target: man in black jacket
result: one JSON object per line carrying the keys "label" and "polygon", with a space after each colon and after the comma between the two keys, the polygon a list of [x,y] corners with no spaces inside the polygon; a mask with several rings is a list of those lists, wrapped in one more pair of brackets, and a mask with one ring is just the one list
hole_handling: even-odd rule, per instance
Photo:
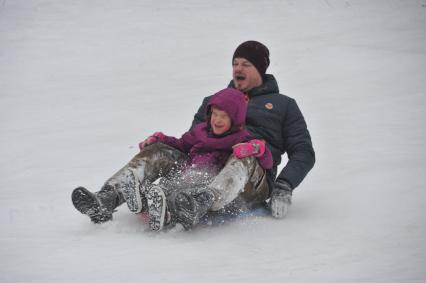
{"label": "man in black jacket", "polygon": [[[272,75],[266,74],[266,70],[269,65],[269,50],[261,43],[254,41],[247,41],[238,46],[232,58],[233,78],[229,86],[245,92],[248,103],[247,107],[246,128],[254,138],[264,140],[273,156],[273,168],[266,171],[258,164],[254,156],[259,153],[259,148],[254,144],[247,143],[243,145],[244,151],[250,151],[246,156],[232,155],[225,166],[206,188],[184,190],[173,196],[168,204],[177,221],[190,228],[197,224],[206,213],[222,210],[236,212],[262,205],[270,198],[269,206],[273,217],[280,218],[285,216],[291,203],[292,191],[298,186],[315,163],[315,155],[304,118],[294,99],[280,94],[276,80]],[[156,144],[143,150],[106,182],[100,191],[93,193],[82,187],[76,188],[72,194],[72,201],[77,210],[89,216],[94,223],[101,223],[111,220],[115,208],[125,202],[133,205],[134,199],[138,201],[137,206],[146,210],[146,205],[141,197],[144,193],[139,191],[141,179],[152,182],[169,169],[183,154],[162,144]],[[206,97],[195,116],[192,126],[206,119],[205,113],[210,97]],[[287,153],[289,161],[277,177],[277,168],[284,153]],[[138,192],[142,195],[137,194],[129,192]]]}
{"label": "man in black jacket", "polygon": [[[315,154],[313,149],[310,135],[304,118],[294,99],[279,93],[278,86],[274,76],[265,73],[270,62],[268,48],[258,41],[247,41],[238,46],[234,53],[232,60],[233,72],[233,79],[228,86],[240,90],[246,94],[248,105],[246,123],[247,130],[257,139],[263,139],[273,155],[274,165],[272,170],[267,170],[266,175],[267,182],[260,182],[260,178],[253,178],[253,172],[259,170],[258,166],[253,167],[253,163],[234,160],[229,160],[225,167],[213,183],[212,187],[223,188],[234,192],[230,198],[221,201],[215,200],[216,205],[207,200],[207,207],[205,195],[200,197],[201,201],[197,201],[197,196],[186,196],[182,195],[176,199],[177,210],[181,217],[197,223],[197,210],[201,210],[203,215],[208,210],[218,210],[223,206],[227,206],[233,201],[236,194],[243,195],[248,187],[254,188],[254,192],[264,191],[266,183],[268,193],[257,198],[256,202],[263,201],[270,197],[269,207],[273,216],[277,218],[283,218],[288,211],[291,201],[292,191],[299,185],[315,163]],[[194,118],[192,126],[205,120],[206,107],[211,96],[205,98]],[[277,167],[281,161],[281,156],[286,152],[288,156],[288,162],[281,172],[277,175]],[[242,184],[235,184],[235,178],[243,172],[247,172],[248,176]],[[245,166],[247,170],[237,170]]]}

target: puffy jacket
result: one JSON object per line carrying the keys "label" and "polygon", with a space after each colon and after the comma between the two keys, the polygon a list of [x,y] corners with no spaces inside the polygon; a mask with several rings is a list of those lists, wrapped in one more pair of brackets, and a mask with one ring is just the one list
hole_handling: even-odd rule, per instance
{"label": "puffy jacket", "polygon": [[[293,189],[299,185],[313,166],[315,162],[315,153],[312,144],[310,135],[304,118],[294,99],[279,93],[279,89],[276,81],[273,75],[268,74],[264,76],[262,85],[251,90],[247,94],[249,98],[246,117],[246,128],[254,138],[264,139],[267,143],[267,146],[271,152],[273,157],[273,169],[267,170],[268,182],[271,189],[276,179],[281,179],[289,183]],[[207,106],[212,96],[204,97],[203,102],[195,116],[191,126],[196,128],[196,125],[205,121],[206,117],[205,115]],[[289,161],[277,177],[277,167],[281,162],[281,156],[285,153],[287,153]],[[234,88],[233,80],[228,86]]]}
{"label": "puffy jacket", "polygon": [[[211,106],[215,106],[224,111],[229,115],[232,123],[229,131],[219,136],[215,135],[210,129],[210,121],[202,122],[196,125],[189,131],[182,135],[180,139],[168,136],[165,137],[163,142],[188,154],[189,158],[188,165],[204,168],[211,172],[216,173],[222,168],[233,151],[232,147],[236,144],[249,141],[253,138],[248,131],[243,129],[246,116],[246,103],[244,94],[235,89],[227,88],[216,93],[209,101],[204,109],[203,117],[207,117],[211,111]],[[272,168],[272,156],[270,151],[266,149],[265,153],[258,160],[261,166],[266,169]]]}

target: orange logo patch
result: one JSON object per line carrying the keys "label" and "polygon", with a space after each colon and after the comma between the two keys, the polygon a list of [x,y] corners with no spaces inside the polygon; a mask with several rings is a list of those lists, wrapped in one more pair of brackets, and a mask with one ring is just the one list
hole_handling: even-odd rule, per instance
{"label": "orange logo patch", "polygon": [[271,103],[266,103],[265,105],[265,109],[266,108],[269,110],[273,109],[273,104]]}

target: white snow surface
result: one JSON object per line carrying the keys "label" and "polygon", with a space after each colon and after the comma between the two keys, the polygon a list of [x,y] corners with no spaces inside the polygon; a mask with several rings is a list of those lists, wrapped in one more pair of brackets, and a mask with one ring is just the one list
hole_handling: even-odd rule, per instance
{"label": "white snow surface", "polygon": [[[426,1],[422,0],[224,1],[105,1],[1,0],[0,9],[0,282],[426,282],[426,124]],[[73,208],[70,197],[73,188],[82,185],[94,191],[136,154],[138,142],[157,130],[177,137],[188,129],[202,98],[226,87],[231,78],[231,56],[238,44],[251,38],[265,43],[271,51],[271,67],[267,70],[277,78],[281,92],[295,98],[307,121],[317,155],[316,165],[301,185],[295,190],[290,214],[282,221],[263,216],[253,216],[223,225],[202,227],[191,232],[179,231],[153,233],[122,205],[111,223],[96,226]]]}

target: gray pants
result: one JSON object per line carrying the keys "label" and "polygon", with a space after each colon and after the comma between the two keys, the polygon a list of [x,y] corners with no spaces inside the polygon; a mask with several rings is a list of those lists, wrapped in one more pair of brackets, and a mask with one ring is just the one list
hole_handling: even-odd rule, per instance
{"label": "gray pants", "polygon": [[[257,162],[256,158],[252,157],[241,159],[231,156],[224,167],[216,176],[212,177],[202,178],[203,182],[208,180],[207,188],[211,189],[215,197],[215,200],[212,207],[213,211],[222,209],[229,205],[235,206],[236,205],[242,208],[251,208],[263,203],[268,198],[269,192],[265,171]],[[161,143],[157,143],[147,147],[130,160],[127,164],[109,179],[105,183],[100,192],[114,187],[114,192],[109,192],[111,196],[115,198],[115,208],[125,202],[123,195],[123,189],[127,186],[132,185],[130,176],[133,174],[137,176],[141,185],[140,189],[143,195],[145,189],[149,184],[162,177],[171,184],[177,179],[184,163],[187,159],[186,155],[178,150]],[[172,186],[174,190],[183,188],[181,186]],[[169,191],[166,195],[170,195]]]}

